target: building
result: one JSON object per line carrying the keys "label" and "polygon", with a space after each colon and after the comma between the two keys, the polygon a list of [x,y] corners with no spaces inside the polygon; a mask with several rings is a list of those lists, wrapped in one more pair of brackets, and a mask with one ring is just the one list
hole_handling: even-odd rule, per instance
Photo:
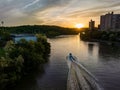
{"label": "building", "polygon": [[35,35],[31,34],[11,34],[11,37],[14,42],[17,43],[22,39],[25,39],[27,41],[31,41],[29,40],[36,41],[37,41],[37,37]]}
{"label": "building", "polygon": [[95,21],[91,20],[89,23],[89,28],[90,30],[94,30],[95,28]]}
{"label": "building", "polygon": [[98,24],[98,29],[100,29],[100,24]]}
{"label": "building", "polygon": [[105,15],[102,15],[100,18],[100,29],[103,30],[109,30],[113,31],[118,30],[116,31],[120,30],[120,14],[115,14],[112,12]]}

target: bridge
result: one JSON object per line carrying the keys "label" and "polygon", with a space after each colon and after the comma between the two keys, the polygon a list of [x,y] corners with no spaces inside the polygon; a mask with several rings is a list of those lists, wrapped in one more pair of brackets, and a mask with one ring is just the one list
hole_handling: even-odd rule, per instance
{"label": "bridge", "polygon": [[98,79],[90,72],[79,62],[75,56],[71,56],[73,55],[71,53],[68,57],[67,55],[67,61],[69,69],[68,75],[67,86],[67,90],[104,90],[100,85]]}

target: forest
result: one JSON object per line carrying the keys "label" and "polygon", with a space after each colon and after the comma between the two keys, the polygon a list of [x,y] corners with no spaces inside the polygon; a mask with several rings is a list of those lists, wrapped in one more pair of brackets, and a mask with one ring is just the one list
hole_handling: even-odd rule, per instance
{"label": "forest", "polygon": [[3,47],[1,47],[0,52],[0,88],[1,90],[5,88],[6,86],[7,88],[11,87],[24,76],[28,74],[32,71],[34,71],[40,67],[43,63],[47,62],[48,58],[49,58],[50,50],[50,43],[47,42],[47,38],[45,36],[38,34],[36,34],[37,39],[36,43],[35,41],[26,41],[25,39],[21,39],[17,44],[15,43],[11,40],[7,41],[6,45]]}

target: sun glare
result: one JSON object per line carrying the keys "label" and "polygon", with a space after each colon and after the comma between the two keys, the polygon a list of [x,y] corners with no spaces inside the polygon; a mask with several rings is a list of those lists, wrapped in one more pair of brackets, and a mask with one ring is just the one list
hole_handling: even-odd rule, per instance
{"label": "sun glare", "polygon": [[76,24],[75,27],[77,28],[81,28],[85,26],[82,24]]}

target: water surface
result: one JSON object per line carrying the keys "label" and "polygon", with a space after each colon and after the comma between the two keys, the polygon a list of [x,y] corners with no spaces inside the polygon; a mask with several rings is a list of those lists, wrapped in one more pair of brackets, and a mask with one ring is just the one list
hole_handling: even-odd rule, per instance
{"label": "water surface", "polygon": [[91,72],[99,79],[99,81],[105,90],[120,90],[120,47],[118,46],[112,46],[105,44],[101,44],[93,42],[85,42],[80,40],[79,35],[70,35],[66,36],[60,36],[52,39],[48,39],[48,40],[51,44],[51,54],[49,62],[44,66],[44,72],[41,74],[39,73],[31,75],[27,77],[18,85],[17,85],[15,90],[66,90],[67,77],[68,69],[67,63],[66,61],[66,57],[70,52],[77,57],[80,62]]}

